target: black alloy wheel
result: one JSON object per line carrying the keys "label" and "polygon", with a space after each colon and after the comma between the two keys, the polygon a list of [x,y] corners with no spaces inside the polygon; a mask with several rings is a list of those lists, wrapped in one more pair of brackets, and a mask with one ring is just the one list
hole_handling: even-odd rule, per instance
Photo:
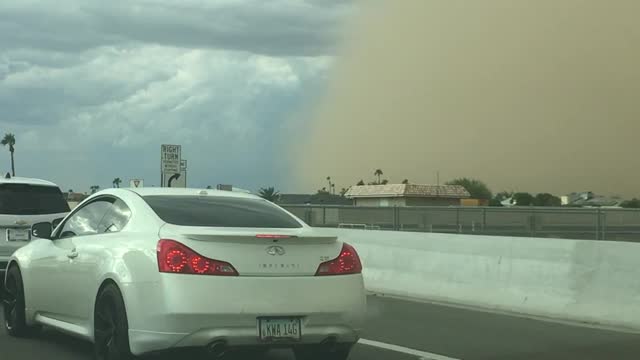
{"label": "black alloy wheel", "polygon": [[118,288],[113,284],[107,284],[99,294],[96,302],[94,324],[94,352],[96,360],[129,360],[133,358],[130,350],[128,332],[128,324],[124,302],[121,294]]}
{"label": "black alloy wheel", "polygon": [[5,289],[2,299],[5,329],[10,336],[17,337],[26,337],[32,335],[37,332],[40,328],[39,326],[28,326],[26,322],[25,299],[24,294],[23,281],[20,270],[17,266],[13,265],[8,271],[6,275]]}

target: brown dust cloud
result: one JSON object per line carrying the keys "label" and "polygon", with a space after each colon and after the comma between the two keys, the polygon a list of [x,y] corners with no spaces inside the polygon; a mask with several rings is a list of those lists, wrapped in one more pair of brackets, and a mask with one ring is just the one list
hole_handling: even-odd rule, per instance
{"label": "brown dust cloud", "polygon": [[629,197],[640,196],[640,152],[637,145],[640,132],[640,20],[640,0],[482,0],[405,0],[363,3],[332,72],[326,94],[310,113],[310,129],[293,146],[296,181],[300,190],[312,191],[326,185],[326,176],[331,176],[338,188],[351,186],[359,180],[374,181],[374,169],[381,168],[389,182],[399,183],[405,178],[414,183],[433,184],[439,171],[441,182],[462,176],[482,179],[495,192],[505,190],[565,194],[577,190]]}

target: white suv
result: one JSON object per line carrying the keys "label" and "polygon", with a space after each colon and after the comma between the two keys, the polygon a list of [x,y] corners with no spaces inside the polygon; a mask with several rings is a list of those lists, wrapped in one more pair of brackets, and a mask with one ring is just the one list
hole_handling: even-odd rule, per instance
{"label": "white suv", "polygon": [[40,222],[49,222],[57,224],[70,210],[67,202],[58,186],[52,182],[36,179],[15,177],[11,178],[0,177],[0,285],[4,282],[4,275],[8,261],[13,252],[31,240],[31,225]]}

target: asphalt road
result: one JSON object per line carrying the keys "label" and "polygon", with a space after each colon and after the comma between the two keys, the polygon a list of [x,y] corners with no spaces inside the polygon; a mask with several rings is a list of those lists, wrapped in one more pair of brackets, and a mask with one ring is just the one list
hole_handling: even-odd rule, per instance
{"label": "asphalt road", "polygon": [[[369,300],[369,318],[363,338],[364,344],[358,344],[352,353],[351,360],[416,360],[423,359],[438,360],[471,359],[485,360],[520,359],[524,360],[543,359],[571,360],[608,359],[640,359],[640,334],[634,334],[538,320],[461,308],[372,296]],[[15,339],[9,337],[0,329],[0,359],[7,360],[91,360],[91,345],[51,330],[46,330],[34,339]],[[293,354],[283,350],[269,353],[266,360],[294,360]]]}

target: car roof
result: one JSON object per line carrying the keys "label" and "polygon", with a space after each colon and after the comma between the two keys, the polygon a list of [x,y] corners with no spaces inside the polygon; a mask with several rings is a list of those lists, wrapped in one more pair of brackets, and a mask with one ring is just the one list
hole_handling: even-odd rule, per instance
{"label": "car roof", "polygon": [[45,180],[33,178],[19,177],[12,177],[10,178],[0,177],[0,184],[24,184],[44,186],[48,186],[59,187],[55,183]]}
{"label": "car roof", "polygon": [[218,190],[214,189],[183,188],[171,188],[149,187],[144,188],[121,188],[124,190],[128,190],[136,193],[141,196],[213,196],[228,197],[247,198],[256,199],[261,197],[251,194],[242,192]]}

